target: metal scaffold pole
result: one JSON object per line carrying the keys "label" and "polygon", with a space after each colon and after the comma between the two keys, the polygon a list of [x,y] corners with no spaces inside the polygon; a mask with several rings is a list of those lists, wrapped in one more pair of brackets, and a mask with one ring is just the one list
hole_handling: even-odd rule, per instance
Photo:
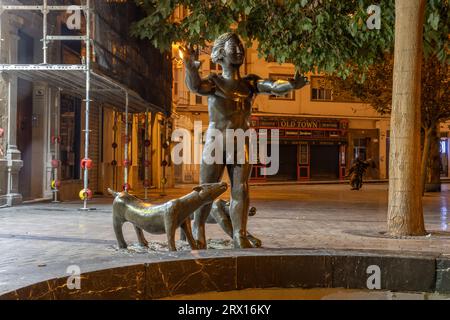
{"label": "metal scaffold pole", "polygon": [[3,21],[2,23],[3,6],[3,0],[0,0],[0,63],[5,63],[4,59],[6,59],[6,57],[3,57],[1,56],[2,52],[2,48],[4,39],[3,39],[2,35],[3,35],[2,31],[2,27]]}
{"label": "metal scaffold pole", "polygon": [[57,203],[61,201],[58,200],[59,185],[60,187],[59,176],[59,168],[61,164],[59,157],[60,153],[60,148],[59,148],[61,141],[59,133],[58,110],[58,102],[60,98],[60,90],[59,88],[56,95],[55,93],[54,110],[54,131],[52,139],[54,146],[55,160],[57,165],[53,166],[53,178],[51,184],[51,188],[54,196],[53,203]]}
{"label": "metal scaffold pole", "polygon": [[125,135],[124,156],[124,184],[123,188],[125,192],[128,192],[128,189],[130,189],[130,187],[128,183],[128,167],[130,164],[128,158],[128,149],[130,137],[129,138],[128,123],[128,111],[129,98],[128,93],[129,92],[125,91]]}
{"label": "metal scaffold pole", "polygon": [[145,191],[144,199],[147,200],[148,198],[148,191],[149,185],[148,172],[149,167],[148,152],[150,145],[149,141],[150,141],[148,133],[148,118],[149,114],[148,113],[148,109],[146,109],[145,116],[145,131],[144,135],[145,139],[144,144],[144,193]]}
{"label": "metal scaffold pole", "polygon": [[[128,177],[131,164],[129,144],[131,140],[128,125],[129,105],[131,101],[132,112],[139,108],[148,108],[149,104],[133,91],[129,91],[127,87],[115,81],[92,70],[93,42],[91,42],[92,30],[91,26],[93,17],[91,7],[94,3],[90,0],[82,0],[84,4],[72,5],[54,5],[52,1],[42,0],[42,4],[24,5],[20,3],[12,5],[5,5],[3,0],[0,0],[0,16],[6,11],[28,11],[42,14],[42,63],[32,64],[6,64],[8,58],[2,56],[0,60],[0,72],[6,72],[10,74],[38,81],[48,82],[50,86],[85,96],[84,156],[80,163],[83,182],[83,189],[78,193],[83,205],[79,210],[91,210],[95,208],[88,208],[88,202],[92,197],[93,193],[89,188],[89,171],[93,166],[93,161],[89,158],[90,138],[91,134],[90,121],[91,97],[103,97],[112,104],[122,109],[123,105],[120,103],[121,93],[125,93],[126,139],[124,148],[125,154],[124,167],[124,191],[131,190]],[[48,24],[49,14],[56,11],[73,12],[80,22],[79,14],[83,11],[85,18],[85,33],[81,35],[54,35],[50,33]],[[85,41],[85,53],[80,64],[53,64],[49,55],[49,45],[54,41]],[[58,178],[61,174],[60,150],[61,137],[59,131],[60,114],[55,116],[55,129],[52,143],[47,145],[54,145],[55,154],[52,159],[52,189],[54,193],[54,201],[61,197]],[[117,162],[121,155],[116,149],[114,155],[114,171],[113,180],[114,184],[119,184]],[[2,20],[3,24],[0,24],[0,51],[5,50],[2,37],[6,31],[1,29],[6,21]],[[11,168],[9,168],[8,179],[8,191],[13,187]],[[150,188],[151,172],[147,167],[146,174],[146,185]],[[70,23],[69,29],[81,30],[81,23]],[[150,164],[151,154],[146,156],[147,164]],[[60,103],[60,94],[58,93],[56,99],[56,104]],[[115,112],[115,126],[117,126],[118,112]],[[113,144],[117,147],[117,136]],[[146,109],[146,118],[150,112]],[[150,134],[146,123],[147,128],[146,135]],[[117,98],[112,98],[108,93]]]}
{"label": "metal scaffold pole", "polygon": [[117,141],[117,130],[118,122],[117,120],[118,116],[118,112],[117,112],[114,107],[113,116],[113,142],[112,146],[113,150],[113,159],[112,163],[113,171],[113,186],[116,191],[117,189],[117,146],[118,148]]}
{"label": "metal scaffold pole", "polygon": [[43,46],[43,64],[47,64],[47,43],[48,45],[47,38],[47,25],[48,7],[47,0],[44,0],[43,3],[42,13],[43,15],[43,40],[42,38]]}
{"label": "metal scaffold pole", "polygon": [[90,64],[91,60],[90,37],[91,39],[90,28],[91,17],[90,12],[90,0],[87,0],[86,3],[85,20],[86,18],[86,35],[85,44],[86,48],[85,57],[86,73],[85,114],[85,155],[83,160],[85,165],[82,165],[84,172],[84,189],[82,190],[83,202],[83,208],[80,210],[95,210],[95,208],[87,208],[87,202],[92,196],[92,192],[89,188],[89,170],[92,163],[89,158],[89,145],[90,129],[89,125],[90,105],[90,86],[91,66]]}

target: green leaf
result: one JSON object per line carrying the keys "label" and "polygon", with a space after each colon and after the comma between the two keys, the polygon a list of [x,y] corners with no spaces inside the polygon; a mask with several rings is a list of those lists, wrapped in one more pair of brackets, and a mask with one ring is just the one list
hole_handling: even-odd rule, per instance
{"label": "green leaf", "polygon": [[429,16],[427,21],[429,22],[431,26],[434,30],[438,30],[438,27],[440,18],[438,14],[432,13]]}

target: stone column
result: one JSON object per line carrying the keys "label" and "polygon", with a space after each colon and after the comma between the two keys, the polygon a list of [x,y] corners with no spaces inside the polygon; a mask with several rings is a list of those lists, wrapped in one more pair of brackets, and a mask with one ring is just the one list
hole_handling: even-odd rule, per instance
{"label": "stone column", "polygon": [[[7,97],[8,89],[7,91],[8,86],[7,79],[4,73],[0,73],[0,128],[2,132],[0,136],[0,207],[6,203],[7,183],[7,162],[6,158],[7,124],[8,96]],[[7,15],[0,12],[0,64],[8,63],[8,51],[6,46],[8,37],[6,34],[7,31],[8,21]]]}
{"label": "stone column", "polygon": [[[6,131],[7,147],[6,153],[7,167],[7,184],[6,203],[11,206],[22,202],[22,195],[18,192],[19,176],[19,172],[24,163],[21,159],[21,154],[17,147],[17,76],[13,75],[6,76],[7,86],[7,127]],[[10,20],[9,47],[9,63],[17,63],[18,49],[18,44],[19,38],[17,32],[18,26]]]}

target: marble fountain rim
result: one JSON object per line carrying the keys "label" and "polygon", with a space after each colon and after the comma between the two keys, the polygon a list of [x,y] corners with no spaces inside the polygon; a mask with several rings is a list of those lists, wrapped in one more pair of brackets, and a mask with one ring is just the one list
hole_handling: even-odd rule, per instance
{"label": "marble fountain rim", "polygon": [[[167,252],[157,252],[151,257],[145,254],[121,257],[112,256],[110,260],[103,258],[89,266],[89,259],[85,261],[87,266],[81,274],[82,290],[68,290],[66,282],[68,275],[55,267],[36,281],[26,284],[21,284],[0,293],[0,299],[151,299],[167,297],[175,295],[200,293],[210,291],[226,291],[253,288],[288,287],[311,288],[315,287],[334,288],[365,289],[368,275],[367,270],[368,265],[379,265],[381,269],[382,289],[395,291],[450,292],[450,257],[442,254],[426,252],[373,250],[337,249],[264,248],[240,250],[210,250]],[[16,274],[24,275],[18,270]],[[121,293],[116,289],[121,287]],[[97,289],[98,295],[93,294]],[[120,283],[127,284],[127,288]],[[88,296],[87,291],[93,295]]]}

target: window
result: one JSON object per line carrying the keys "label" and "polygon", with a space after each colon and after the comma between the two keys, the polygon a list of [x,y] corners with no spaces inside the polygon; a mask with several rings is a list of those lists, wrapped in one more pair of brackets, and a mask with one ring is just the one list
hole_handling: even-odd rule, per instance
{"label": "window", "polygon": [[358,158],[363,161],[367,159],[367,151],[366,153],[367,147],[367,139],[365,138],[356,138],[358,139],[354,139],[354,158],[355,160]]}
{"label": "window", "polygon": [[309,163],[308,148],[308,144],[306,143],[302,143],[300,144],[299,145],[299,164],[302,165],[306,165]]}
{"label": "window", "polygon": [[202,96],[200,96],[196,95],[195,98],[195,102],[196,104],[200,104],[201,106],[202,102]]}
{"label": "window", "polygon": [[447,177],[448,175],[448,139],[446,138],[441,138],[440,143],[440,170],[441,176],[443,176]]}
{"label": "window", "polygon": [[[270,95],[269,98],[271,100],[289,100],[294,101],[295,99],[295,90],[293,90],[291,91],[285,95],[280,96],[274,95]],[[289,78],[293,78],[293,75],[283,74],[269,74],[269,78],[273,80],[288,80]]]}
{"label": "window", "polygon": [[81,117],[81,100],[65,94],[61,94],[60,121],[60,136],[61,140],[60,145],[61,175],[61,180],[72,180],[80,178],[80,147]]}
{"label": "window", "polygon": [[311,80],[311,100],[318,101],[331,101],[332,99],[332,89],[331,84],[326,78],[322,77],[312,77]]}

